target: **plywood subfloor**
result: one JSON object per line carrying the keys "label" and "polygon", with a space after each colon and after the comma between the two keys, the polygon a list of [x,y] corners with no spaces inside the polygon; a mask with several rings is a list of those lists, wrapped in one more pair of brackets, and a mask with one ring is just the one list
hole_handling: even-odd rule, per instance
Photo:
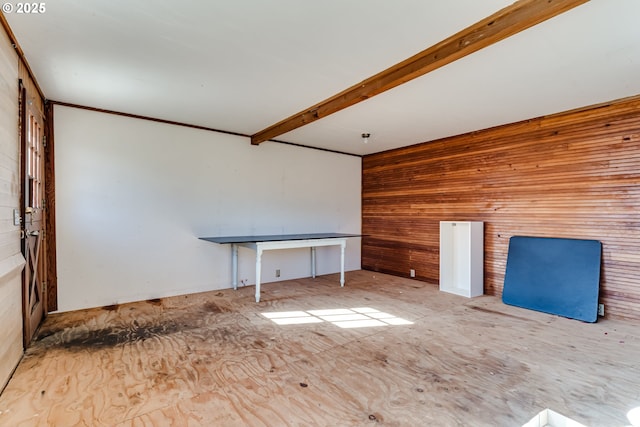
{"label": "plywood subfloor", "polygon": [[[640,343],[637,325],[610,320],[589,324],[504,305],[498,298],[486,296],[470,299],[439,292],[435,285],[364,271],[348,272],[346,288],[339,288],[336,275],[266,284],[259,305],[253,301],[253,287],[219,291],[49,316],[0,399],[0,426],[358,426],[365,425],[412,426],[520,426],[546,407],[590,426],[627,426],[626,411],[640,404]],[[368,307],[413,322],[409,325],[345,328],[319,318],[319,323],[278,325],[260,313],[319,310],[360,308]]]}

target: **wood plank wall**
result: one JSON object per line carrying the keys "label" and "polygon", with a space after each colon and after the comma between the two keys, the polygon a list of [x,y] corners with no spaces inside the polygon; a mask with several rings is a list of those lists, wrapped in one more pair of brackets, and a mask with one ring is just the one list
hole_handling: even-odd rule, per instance
{"label": "wood plank wall", "polygon": [[40,90],[32,78],[28,68],[19,56],[19,51],[4,17],[0,15],[0,238],[0,392],[21,358],[23,352],[22,273],[25,263],[21,248],[20,226],[14,224],[14,209],[21,209],[21,153],[19,127],[19,79],[22,79],[27,91],[27,98],[40,112],[43,108],[44,100]]}
{"label": "wood plank wall", "polygon": [[439,277],[439,220],[472,220],[485,222],[485,293],[500,296],[502,291],[509,238],[515,235],[593,239],[603,242],[603,258],[600,299],[608,316],[640,320],[640,95],[604,104],[539,118],[363,157],[362,233],[366,235],[362,244],[362,268],[407,277],[411,268],[415,270],[417,279],[437,284]]}
{"label": "wood plank wall", "polygon": [[25,262],[21,252],[20,226],[15,226],[13,221],[14,209],[20,208],[20,143],[18,131],[18,58],[5,31],[0,26],[0,391],[2,390],[22,356],[23,347],[22,340],[22,272]]}

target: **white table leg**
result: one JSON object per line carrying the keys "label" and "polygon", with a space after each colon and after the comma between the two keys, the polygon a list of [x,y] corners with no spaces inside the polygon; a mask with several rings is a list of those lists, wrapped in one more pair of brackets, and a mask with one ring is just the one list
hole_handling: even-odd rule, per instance
{"label": "white table leg", "polygon": [[231,245],[232,253],[232,281],[233,289],[237,291],[238,277],[238,247],[235,243]]}
{"label": "white table leg", "polygon": [[343,287],[345,282],[344,272],[345,260],[345,254],[346,242],[342,242],[341,245],[341,270],[340,281],[341,287]]}
{"label": "white table leg", "polygon": [[311,274],[312,278],[315,278],[316,276],[316,247],[311,247]]}
{"label": "white table leg", "polygon": [[261,264],[262,248],[258,247],[256,250],[256,285],[255,283],[256,289],[255,294],[256,302],[260,302],[260,290],[261,268]]}

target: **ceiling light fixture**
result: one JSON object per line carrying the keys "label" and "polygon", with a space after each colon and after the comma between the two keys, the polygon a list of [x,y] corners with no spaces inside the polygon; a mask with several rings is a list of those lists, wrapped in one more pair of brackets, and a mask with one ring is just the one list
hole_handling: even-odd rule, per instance
{"label": "ceiling light fixture", "polygon": [[362,133],[362,136],[361,134],[364,143],[367,144],[369,141],[370,134],[368,133]]}

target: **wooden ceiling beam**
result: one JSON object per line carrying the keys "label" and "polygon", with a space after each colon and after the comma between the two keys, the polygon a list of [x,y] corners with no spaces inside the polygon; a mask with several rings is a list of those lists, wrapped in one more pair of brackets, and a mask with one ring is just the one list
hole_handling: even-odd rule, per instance
{"label": "wooden ceiling beam", "polygon": [[590,0],[520,0],[427,49],[347,89],[317,104],[262,130],[251,136],[251,144],[256,145],[303,126],[379,94],[416,78],[540,23],[585,3]]}

